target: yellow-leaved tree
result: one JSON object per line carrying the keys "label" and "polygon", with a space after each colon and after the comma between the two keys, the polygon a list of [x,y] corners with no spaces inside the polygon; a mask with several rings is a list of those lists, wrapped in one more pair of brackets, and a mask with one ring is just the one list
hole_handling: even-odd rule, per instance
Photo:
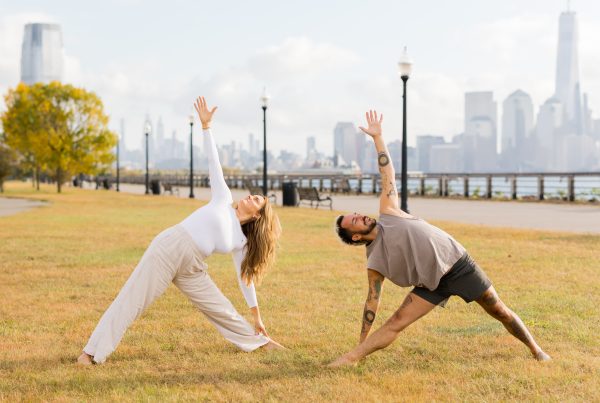
{"label": "yellow-leaved tree", "polygon": [[20,155],[22,163],[35,170],[38,179],[40,170],[45,172],[57,182],[57,191],[61,192],[62,184],[70,179],[73,174],[79,173],[94,174],[108,167],[114,160],[113,150],[117,141],[117,136],[107,128],[109,117],[104,113],[102,101],[93,93],[80,88],[58,82],[46,84],[40,83],[28,86],[22,83],[9,91],[5,98],[7,109],[1,116],[6,143]]}

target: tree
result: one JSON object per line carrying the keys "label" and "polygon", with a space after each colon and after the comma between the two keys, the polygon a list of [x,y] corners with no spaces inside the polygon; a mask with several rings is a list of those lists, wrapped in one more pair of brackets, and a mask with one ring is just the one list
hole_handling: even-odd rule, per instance
{"label": "tree", "polygon": [[107,128],[109,117],[104,114],[101,100],[93,93],[86,90],[57,82],[46,84],[36,84],[29,86],[22,83],[8,93],[4,99],[8,109],[1,117],[5,132],[7,144],[19,153],[24,161],[30,161],[39,176],[39,170],[44,170],[57,182],[57,192],[61,192],[62,184],[69,179],[72,174],[79,173],[94,174],[110,165],[114,159],[112,150],[116,144],[117,136]]}
{"label": "tree", "polygon": [[[3,188],[5,178],[12,172],[14,160],[14,154],[12,150],[5,145],[0,141],[0,193],[4,193],[4,186]],[[1,135],[0,138],[1,141]]]}

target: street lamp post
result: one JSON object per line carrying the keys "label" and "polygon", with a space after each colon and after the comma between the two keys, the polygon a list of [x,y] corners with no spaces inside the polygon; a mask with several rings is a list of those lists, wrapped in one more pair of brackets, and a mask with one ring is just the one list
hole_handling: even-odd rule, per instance
{"label": "street lamp post", "polygon": [[266,196],[267,194],[267,148],[266,125],[266,112],[269,99],[270,98],[266,91],[264,87],[263,94],[260,99],[262,104],[263,114],[263,187],[263,195]]}
{"label": "street lamp post", "polygon": [[120,184],[120,137],[118,134],[117,138],[116,153],[116,191],[119,192],[120,190],[119,186]]}
{"label": "street lamp post", "polygon": [[145,163],[146,172],[145,175],[145,194],[150,194],[149,183],[149,135],[151,131],[151,126],[150,122],[146,122],[145,127],[145,137],[146,153],[145,158],[146,156]]}
{"label": "street lamp post", "polygon": [[408,189],[407,186],[407,97],[406,89],[407,87],[407,82],[412,70],[412,61],[408,55],[406,47],[405,46],[398,65],[400,78],[403,80],[403,122],[402,145],[402,155],[401,178],[401,208],[404,212],[409,213],[407,202]]}
{"label": "street lamp post", "polygon": [[189,117],[190,131],[190,177],[189,181],[190,191],[189,198],[194,198],[193,185],[193,131],[194,115],[190,113]]}

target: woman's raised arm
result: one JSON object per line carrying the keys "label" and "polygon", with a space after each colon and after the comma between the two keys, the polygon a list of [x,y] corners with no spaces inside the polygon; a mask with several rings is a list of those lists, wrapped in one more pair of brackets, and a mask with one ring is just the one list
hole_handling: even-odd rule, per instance
{"label": "woman's raised arm", "polygon": [[212,197],[212,199],[224,199],[225,202],[230,203],[233,201],[231,193],[224,179],[222,168],[220,164],[217,148],[211,133],[210,128],[212,117],[217,108],[216,106],[209,110],[204,97],[198,97],[195,102],[194,106],[197,112],[202,125],[204,149],[208,159],[209,175]]}

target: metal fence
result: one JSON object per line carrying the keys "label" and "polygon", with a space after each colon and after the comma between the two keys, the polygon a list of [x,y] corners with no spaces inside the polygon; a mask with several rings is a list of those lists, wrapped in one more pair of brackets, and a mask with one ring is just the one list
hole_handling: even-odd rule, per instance
{"label": "metal fence", "polygon": [[[540,200],[587,201],[600,201],[600,172],[581,172],[577,173],[413,173],[408,174],[408,191],[411,196],[449,197],[459,197],[477,199]],[[284,182],[293,182],[302,187],[316,187],[319,191],[343,194],[379,194],[381,187],[379,174],[357,175],[337,175],[288,173],[268,175],[267,187],[272,190],[280,190]],[[235,174],[225,176],[225,180],[231,188],[245,188],[248,183],[262,187],[262,174]],[[158,179],[164,184],[185,187],[190,185],[189,175],[171,175],[158,172],[151,173],[151,179]],[[207,174],[194,174],[193,181],[195,187],[209,187],[209,179]],[[121,183],[145,184],[145,175],[121,176]],[[396,174],[397,188],[400,190],[400,175]]]}

